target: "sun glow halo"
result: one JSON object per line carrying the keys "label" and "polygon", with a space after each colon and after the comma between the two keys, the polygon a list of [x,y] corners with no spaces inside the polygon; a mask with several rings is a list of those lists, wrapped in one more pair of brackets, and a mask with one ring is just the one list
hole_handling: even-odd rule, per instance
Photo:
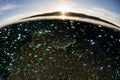
{"label": "sun glow halo", "polygon": [[62,5],[58,7],[58,11],[62,12],[61,13],[60,18],[64,20],[66,18],[67,12],[70,12],[70,7],[69,6],[64,4],[65,5]]}

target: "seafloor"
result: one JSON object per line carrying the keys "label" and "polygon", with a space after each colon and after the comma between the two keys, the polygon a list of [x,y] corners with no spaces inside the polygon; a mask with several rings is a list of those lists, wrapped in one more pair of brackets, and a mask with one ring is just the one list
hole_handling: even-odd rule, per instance
{"label": "seafloor", "polygon": [[120,52],[120,31],[119,31],[112,29],[99,25],[83,22],[79,21],[67,20],[38,20],[34,21],[29,21],[13,24],[6,26],[5,27],[0,29],[0,73],[1,79],[3,78],[9,80],[115,80],[120,79],[120,69],[119,60],[120,60],[119,56]]}

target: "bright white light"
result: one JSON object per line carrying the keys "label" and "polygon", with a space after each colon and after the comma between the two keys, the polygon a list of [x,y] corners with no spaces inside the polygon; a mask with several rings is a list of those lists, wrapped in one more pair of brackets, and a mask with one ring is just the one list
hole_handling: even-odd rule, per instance
{"label": "bright white light", "polygon": [[73,10],[73,9],[68,2],[62,1],[60,1],[62,2],[58,4],[55,10],[58,11],[62,12],[61,13],[60,18],[64,20],[66,18],[67,14],[67,12],[72,12]]}
{"label": "bright white light", "polygon": [[62,2],[57,3],[57,7],[56,5],[55,10],[60,11],[63,13],[66,12],[70,12],[74,11],[73,6],[74,5],[70,2],[63,0],[60,1]]}
{"label": "bright white light", "polygon": [[63,13],[60,17],[60,18],[64,20],[66,17]]}
{"label": "bright white light", "polygon": [[67,18],[67,12],[63,11],[61,11],[61,13],[60,18],[64,20],[65,19]]}
{"label": "bright white light", "polygon": [[58,10],[62,12],[62,13],[70,11],[70,7],[67,5],[63,4],[59,6],[58,5]]}

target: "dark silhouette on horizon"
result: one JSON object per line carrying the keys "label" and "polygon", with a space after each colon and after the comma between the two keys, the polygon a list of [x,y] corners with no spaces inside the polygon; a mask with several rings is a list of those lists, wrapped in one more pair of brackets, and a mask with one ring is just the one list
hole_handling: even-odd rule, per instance
{"label": "dark silhouette on horizon", "polygon": [[[98,17],[87,15],[82,13],[68,12],[64,12],[68,15],[65,16],[71,17],[75,17],[86,18],[95,20],[103,22],[117,27],[120,28],[120,26],[117,25],[113,23],[106,20],[104,20]],[[35,15],[23,18],[20,20],[31,18],[37,17],[50,16],[60,16],[61,14],[61,12],[59,11],[55,12],[53,12],[40,14]]]}

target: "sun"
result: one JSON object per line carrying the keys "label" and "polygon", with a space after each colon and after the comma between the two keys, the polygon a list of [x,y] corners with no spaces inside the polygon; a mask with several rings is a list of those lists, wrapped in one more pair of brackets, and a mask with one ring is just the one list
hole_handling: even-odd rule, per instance
{"label": "sun", "polygon": [[62,4],[62,5],[58,7],[58,10],[62,12],[63,13],[70,11],[70,7],[68,5]]}
{"label": "sun", "polygon": [[73,12],[74,10],[74,9],[71,3],[67,1],[63,0],[60,1],[62,2],[57,3],[55,7],[54,8],[55,11],[60,11],[61,12],[60,17],[60,18],[64,20],[65,19],[66,19],[68,14],[66,13],[70,12]]}
{"label": "sun", "polygon": [[67,14],[67,12],[70,12],[71,10],[70,6],[66,5],[67,4],[62,4],[62,5],[57,7],[57,11],[60,11],[61,13],[60,18],[64,20],[66,18]]}
{"label": "sun", "polygon": [[55,9],[55,10],[60,11],[63,13],[65,12],[69,12],[73,11],[73,7],[72,3],[64,0],[62,0],[56,4]]}
{"label": "sun", "polygon": [[63,20],[67,17],[63,14],[59,16],[61,17],[60,18]]}

